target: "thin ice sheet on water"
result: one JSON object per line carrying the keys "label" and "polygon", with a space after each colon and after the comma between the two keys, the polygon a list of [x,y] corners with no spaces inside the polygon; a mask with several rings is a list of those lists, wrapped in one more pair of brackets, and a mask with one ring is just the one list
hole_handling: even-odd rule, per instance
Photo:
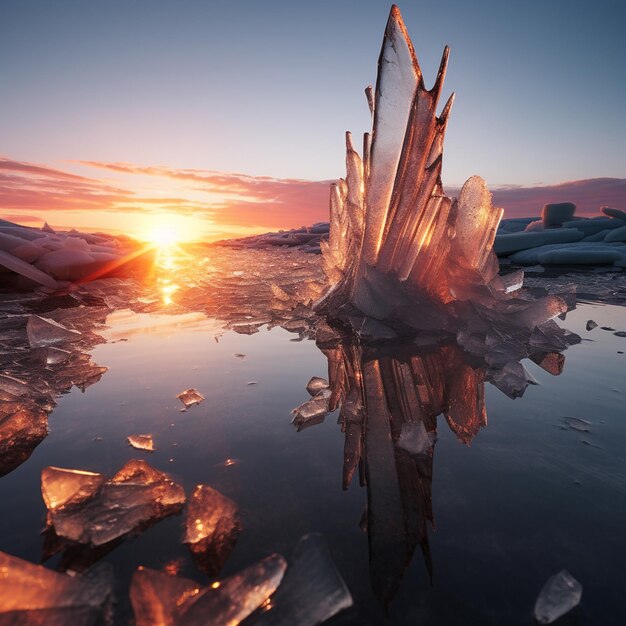
{"label": "thin ice sheet on water", "polygon": [[102,545],[147,526],[165,517],[179,512],[185,502],[184,489],[167,474],[155,469],[143,460],[131,460],[109,481],[103,474],[53,467],[47,467],[42,470],[41,482],[43,499],[48,509],[48,525],[53,527],[58,536],[69,541],[96,546]]}
{"label": "thin ice sheet on water", "polygon": [[188,546],[195,560],[203,571],[212,576],[218,575],[234,546],[242,530],[239,508],[236,503],[208,485],[201,484],[196,486],[189,500],[184,541]]}

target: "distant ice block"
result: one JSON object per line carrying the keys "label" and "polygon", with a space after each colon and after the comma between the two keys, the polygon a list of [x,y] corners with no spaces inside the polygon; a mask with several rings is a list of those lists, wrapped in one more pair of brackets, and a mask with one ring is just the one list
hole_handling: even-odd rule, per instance
{"label": "distant ice block", "polygon": [[561,202],[559,203],[551,203],[543,205],[542,214],[542,222],[546,228],[559,227],[565,222],[572,220],[574,216],[576,208],[575,204],[568,202]]}
{"label": "distant ice block", "polygon": [[130,593],[136,626],[223,626],[227,624],[235,626],[247,618],[253,611],[266,604],[283,579],[287,564],[283,557],[277,554],[273,554],[225,579],[216,582],[207,587],[203,587],[191,580],[142,567],[138,568],[133,576]]}
{"label": "distant ice block", "polygon": [[48,511],[48,525],[53,527],[58,536],[73,542],[97,546],[105,544],[180,511],[185,502],[184,489],[167,474],[155,469],[143,460],[131,460],[109,481],[102,474],[47,466],[42,470],[41,481],[42,495]]}
{"label": "distant ice block", "polygon": [[29,281],[31,286],[41,285],[56,290],[60,282],[89,280],[100,277],[124,273],[139,266],[143,267],[152,263],[154,259],[154,248],[143,247],[126,237],[116,237],[106,234],[92,235],[73,230],[68,232],[56,232],[46,224],[41,228],[23,227],[4,220],[0,226],[0,266]]}
{"label": "distant ice block", "polygon": [[188,546],[195,560],[206,573],[211,576],[218,575],[235,544],[242,529],[238,506],[233,501],[209,486],[200,484],[196,486],[189,500],[184,541]]}
{"label": "distant ice block", "polygon": [[0,624],[27,626],[72,624],[72,626],[91,626],[110,623],[109,615],[113,598],[113,573],[109,564],[97,566],[82,576],[72,576],[52,571],[40,565],[36,565],[0,551]]}
{"label": "distant ice block", "polygon": [[563,570],[548,579],[541,591],[536,601],[534,609],[534,617],[541,624],[551,624],[579,604],[582,596],[582,586],[567,570]]}

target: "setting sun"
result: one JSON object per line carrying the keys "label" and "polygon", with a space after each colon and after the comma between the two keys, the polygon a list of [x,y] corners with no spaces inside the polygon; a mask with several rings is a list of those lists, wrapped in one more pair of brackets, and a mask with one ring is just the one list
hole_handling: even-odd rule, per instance
{"label": "setting sun", "polygon": [[169,247],[180,241],[180,238],[178,230],[174,225],[164,225],[160,224],[154,226],[145,236],[146,241],[160,248]]}

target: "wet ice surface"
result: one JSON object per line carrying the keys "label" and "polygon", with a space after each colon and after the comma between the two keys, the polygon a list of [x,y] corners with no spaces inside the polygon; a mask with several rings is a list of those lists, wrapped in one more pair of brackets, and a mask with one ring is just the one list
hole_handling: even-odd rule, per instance
{"label": "wet ice surface", "polygon": [[[315,334],[312,315],[307,305],[322,285],[320,257],[291,251],[247,252],[202,248],[193,263],[169,270],[141,289],[130,281],[100,281],[46,304],[25,295],[3,298],[0,444],[3,476],[0,480],[0,550],[35,564],[46,558],[46,568],[83,570],[93,562],[112,564],[116,576],[116,624],[128,624],[133,613],[129,597],[130,581],[138,566],[175,574],[205,589],[214,582],[184,543],[188,511],[166,518],[96,554],[54,552],[40,534],[47,514],[40,490],[40,471],[49,466],[75,469],[111,477],[131,459],[143,458],[182,485],[189,499],[197,485],[207,485],[237,505],[242,530],[234,544],[226,540],[220,581],[277,552],[289,561],[303,534],[320,531],[355,603],[329,623],[384,624],[383,591],[391,624],[530,624],[538,590],[553,573],[567,568],[585,588],[584,599],[569,615],[580,623],[621,624],[623,529],[626,517],[623,402],[626,341],[613,333],[626,330],[625,309],[612,305],[582,304],[559,323],[582,336],[582,343],[544,356],[540,367],[528,359],[521,363],[538,384],[527,388],[522,398],[511,400],[492,384],[485,384],[486,420],[463,421],[463,404],[437,419],[437,431],[416,417],[394,426],[393,465],[374,431],[369,477],[358,465],[363,452],[359,432],[362,407],[356,397],[346,397],[339,426],[333,397],[321,396],[323,415],[298,432],[291,423],[291,409],[314,400],[333,380],[326,356],[307,338]],[[27,336],[28,315],[51,319],[81,334],[77,340],[32,348]],[[591,272],[580,279],[588,294],[596,286],[596,298],[616,301],[624,284],[616,279],[600,284]],[[157,444],[150,456],[128,445],[127,437],[149,432]],[[206,399],[182,414],[179,392],[195,388]],[[375,520],[380,494],[395,503],[386,518]],[[543,280],[571,282],[572,277],[538,277],[534,288]],[[385,553],[385,546],[393,546],[393,560],[370,557]],[[418,523],[426,511],[437,529]],[[302,606],[311,601],[312,589],[302,591]],[[403,401],[402,386],[387,397]],[[507,372],[517,380],[526,373]],[[598,327],[585,329],[590,318]],[[417,546],[412,556],[404,548]]]}

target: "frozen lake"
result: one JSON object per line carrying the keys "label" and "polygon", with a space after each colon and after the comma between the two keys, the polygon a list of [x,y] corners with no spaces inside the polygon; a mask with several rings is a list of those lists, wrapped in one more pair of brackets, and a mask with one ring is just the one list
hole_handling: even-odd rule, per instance
{"label": "frozen lake", "polygon": [[[613,334],[626,329],[625,308],[611,304],[583,302],[560,324],[581,336],[582,342],[566,350],[563,371],[556,377],[527,359],[523,364],[536,380],[514,401],[490,384],[485,384],[486,423],[467,436],[456,435],[442,415],[436,418],[436,445],[425,456],[399,451],[392,424],[390,454],[373,434],[380,416],[367,412],[365,441],[371,453],[346,490],[342,489],[345,437],[333,412],[319,423],[297,432],[289,412],[309,398],[305,387],[312,376],[328,378],[327,356],[311,341],[262,319],[263,296],[248,276],[213,259],[206,285],[191,284],[192,271],[173,268],[158,275],[150,297],[132,312],[110,298],[107,328],[94,327],[108,341],[90,348],[91,362],[109,368],[96,383],[61,395],[49,418],[49,433],[26,460],[0,478],[0,550],[35,563],[42,561],[46,510],[40,491],[41,469],[49,465],[113,474],[130,459],[141,458],[173,476],[190,493],[198,482],[210,485],[240,505],[243,530],[220,576],[229,575],[271,553],[290,554],[301,535],[315,531],[325,536],[335,563],[353,597],[355,606],[329,621],[336,624],[533,624],[532,607],[546,578],[565,568],[583,584],[582,603],[558,624],[622,624],[626,511],[626,412],[626,338]],[[173,515],[116,546],[101,558],[114,566],[117,596],[116,623],[127,624],[133,619],[127,592],[131,576],[139,565],[172,571],[207,585],[210,580],[195,565],[182,539],[184,515]],[[407,358],[404,347],[380,357],[381,368],[393,363],[437,363],[450,368],[439,348],[423,348]],[[308,272],[317,276],[317,257],[288,255],[292,270],[280,271],[296,285]],[[128,446],[127,435],[151,433],[156,450],[150,454]],[[236,311],[258,326],[258,332],[223,330],[224,320],[237,319]],[[185,411],[176,394],[192,387],[206,399]],[[261,253],[255,270],[260,283],[273,281]],[[63,557],[57,553],[45,562],[49,568],[62,567]],[[588,319],[599,325],[587,331]],[[291,324],[306,337],[306,328]],[[462,401],[477,402],[466,394]]]}

